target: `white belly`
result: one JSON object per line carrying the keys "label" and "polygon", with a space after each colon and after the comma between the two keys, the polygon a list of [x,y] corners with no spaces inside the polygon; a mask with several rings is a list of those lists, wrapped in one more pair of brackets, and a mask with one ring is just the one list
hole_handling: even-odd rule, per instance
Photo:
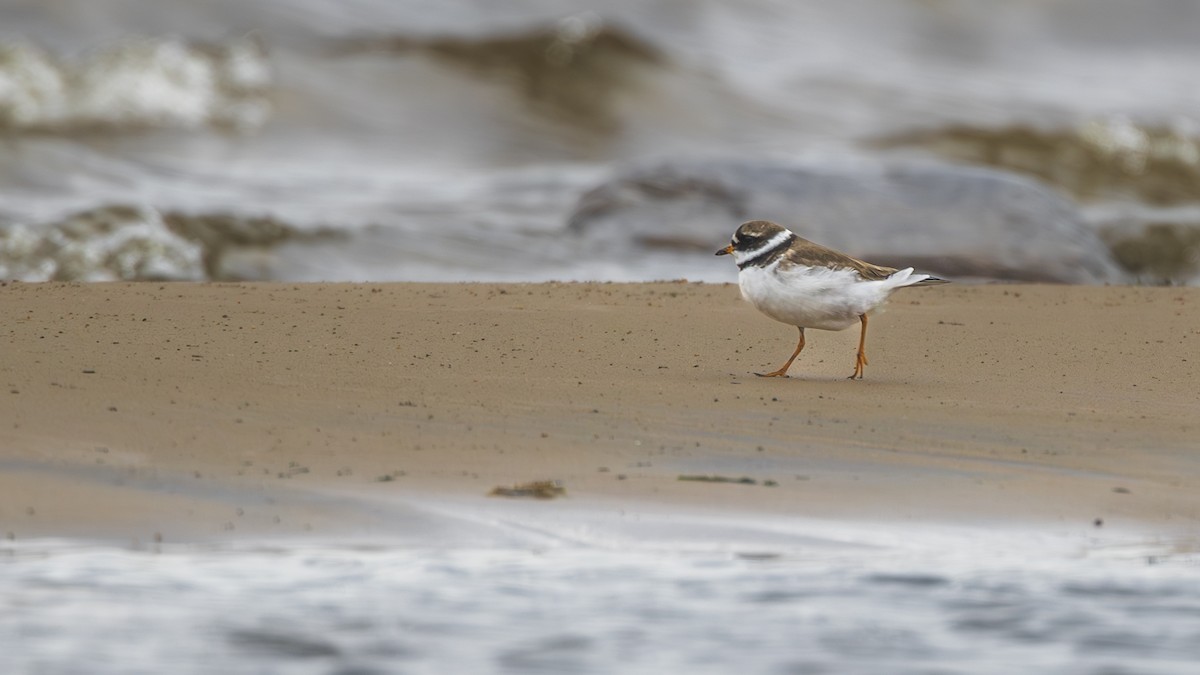
{"label": "white belly", "polygon": [[888,281],[862,281],[855,271],[846,269],[836,270],[795,267],[781,273],[773,265],[766,268],[751,266],[739,272],[739,284],[743,297],[768,316],[778,321],[799,327],[827,330],[842,330],[859,322],[859,317],[882,303],[896,286]]}

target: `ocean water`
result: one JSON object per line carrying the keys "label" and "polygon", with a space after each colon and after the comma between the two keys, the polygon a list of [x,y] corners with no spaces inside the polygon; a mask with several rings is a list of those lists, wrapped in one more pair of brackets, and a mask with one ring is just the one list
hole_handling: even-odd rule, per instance
{"label": "ocean water", "polygon": [[156,546],[138,549],[44,541],[0,545],[0,664],[10,673],[396,673],[492,672],[601,673],[699,672],[704,673],[1193,673],[1200,660],[1200,560],[1186,555],[1071,556],[953,551],[915,556],[892,550],[852,551],[729,552],[572,547],[479,549],[289,544],[262,546]]}
{"label": "ocean water", "polygon": [[[1195,283],[1200,273],[1200,9],[1191,3],[1076,0],[1001,3],[874,0],[834,3],[759,0],[701,3],[660,0],[560,1],[207,0],[64,0],[4,3],[0,13],[0,279],[546,280],[551,279],[732,281],[735,271],[710,256],[742,219],[769,215],[863,255],[903,254],[936,271],[942,258],[951,276],[1016,279],[1044,278],[1038,270],[1078,266],[1072,256],[1083,249],[1101,273],[1058,281]],[[937,167],[939,177],[883,199],[875,176],[896,162]],[[992,238],[1008,222],[1047,225],[1048,241]],[[980,168],[1026,181],[1030,199],[1011,196]],[[792,182],[763,188],[758,176],[779,166],[798,169]],[[730,159],[734,168],[714,184],[705,167]],[[918,227],[927,213],[941,214],[936,231]],[[617,216],[598,224],[584,217],[598,209]],[[1013,219],[1011,204],[1035,205]],[[920,252],[897,248],[897,242],[919,242]],[[637,171],[637,185],[618,181]]]}

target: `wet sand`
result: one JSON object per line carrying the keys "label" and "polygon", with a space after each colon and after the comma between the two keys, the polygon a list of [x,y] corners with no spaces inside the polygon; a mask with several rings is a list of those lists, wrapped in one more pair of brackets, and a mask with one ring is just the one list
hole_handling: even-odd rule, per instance
{"label": "wet sand", "polygon": [[[736,286],[691,284],[6,284],[0,288],[0,536],[200,541],[286,536],[459,543],[496,541],[496,521],[533,522],[572,512],[575,525],[594,513],[614,513],[611,530],[633,529],[630,513],[653,514],[660,525],[680,513],[744,524],[792,518],[889,526],[1050,527],[1081,533],[1135,531],[1185,541],[1200,536],[1200,289],[962,284],[900,291],[870,323],[866,380],[849,382],[858,331],[813,332],[787,380],[753,376],[779,366],[794,346],[795,329],[769,320],[740,299]],[[562,481],[567,497],[543,502],[486,496],[496,486],[542,479]],[[756,484],[680,481],[680,475],[751,478]]]}

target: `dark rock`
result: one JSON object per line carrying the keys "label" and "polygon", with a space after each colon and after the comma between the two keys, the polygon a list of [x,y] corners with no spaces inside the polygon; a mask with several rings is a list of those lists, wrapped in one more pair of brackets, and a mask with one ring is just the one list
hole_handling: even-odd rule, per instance
{"label": "dark rock", "polygon": [[989,169],[931,164],[830,164],[726,159],[668,161],[626,169],[582,197],[568,223],[572,230],[593,240],[598,248],[632,241],[643,246],[714,250],[727,242],[738,223],[751,219],[777,220],[806,238],[879,264],[916,267],[950,276],[1049,282],[1086,283],[1121,282],[1125,277],[1105,245],[1083,219],[1073,204],[1036,182],[1008,173]]}

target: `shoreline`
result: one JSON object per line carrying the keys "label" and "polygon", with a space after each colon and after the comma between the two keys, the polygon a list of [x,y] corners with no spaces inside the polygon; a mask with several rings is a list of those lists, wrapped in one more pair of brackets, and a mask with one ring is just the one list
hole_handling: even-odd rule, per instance
{"label": "shoreline", "polygon": [[[727,514],[745,525],[762,518],[986,529],[1042,523],[1059,532],[1106,541],[1139,532],[1180,542],[1200,540],[1200,497],[1187,487],[1200,468],[1197,424],[1200,329],[1193,320],[1200,290],[1175,288],[955,285],[898,292],[870,326],[866,380],[848,382],[857,335],[815,331],[788,379],[764,380],[752,374],[786,358],[794,330],[760,315],[729,285],[665,282],[641,284],[8,284],[0,288],[5,406],[0,419],[0,534],[19,539],[94,536],[115,541],[249,541],[265,537],[388,538],[390,532],[450,545],[497,534],[494,529],[450,526],[419,508],[440,500],[463,501],[462,513],[544,514],[625,503],[640,513]],[[534,480],[561,480],[568,498],[533,503],[485,496],[494,487]],[[754,478],[756,486],[679,481],[680,475]],[[620,520],[594,525],[620,540]],[[708,532],[714,540],[739,538],[727,527]]]}

